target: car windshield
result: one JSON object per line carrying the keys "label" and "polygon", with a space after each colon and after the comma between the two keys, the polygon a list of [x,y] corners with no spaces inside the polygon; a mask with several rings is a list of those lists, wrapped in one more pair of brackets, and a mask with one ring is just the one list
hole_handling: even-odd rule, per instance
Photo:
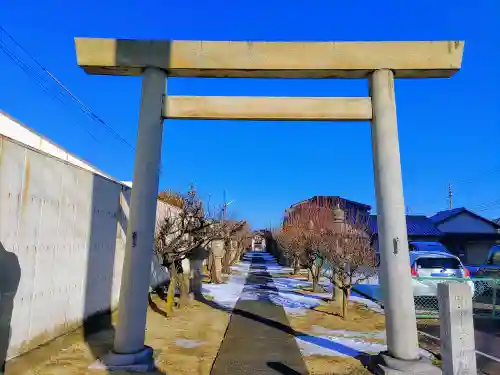
{"label": "car windshield", "polygon": [[417,259],[417,267],[427,269],[459,269],[462,267],[458,259],[452,258],[442,257],[444,258],[421,258]]}

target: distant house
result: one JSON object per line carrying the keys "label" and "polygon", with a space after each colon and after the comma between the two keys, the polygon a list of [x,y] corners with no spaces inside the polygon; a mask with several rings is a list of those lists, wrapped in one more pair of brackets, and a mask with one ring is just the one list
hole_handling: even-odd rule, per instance
{"label": "distant house", "polygon": [[[430,219],[425,216],[417,215],[407,215],[406,218],[408,241],[439,242],[443,234],[434,224]],[[370,215],[369,220],[369,227],[373,237],[372,242],[378,253],[378,232],[377,215]]]}
{"label": "distant house", "polygon": [[288,217],[302,206],[309,203],[317,204],[320,206],[328,206],[333,207],[339,205],[345,212],[354,211],[358,214],[365,215],[370,215],[371,206],[361,203],[343,198],[339,196],[313,196],[313,197],[296,203],[290,206],[290,208],[286,210],[283,222],[285,224]]}
{"label": "distant house", "polygon": [[459,256],[465,264],[477,265],[485,262],[489,249],[500,240],[500,224],[493,222],[462,207],[439,212],[430,218],[437,229],[442,232],[442,236],[440,240],[451,252]]}

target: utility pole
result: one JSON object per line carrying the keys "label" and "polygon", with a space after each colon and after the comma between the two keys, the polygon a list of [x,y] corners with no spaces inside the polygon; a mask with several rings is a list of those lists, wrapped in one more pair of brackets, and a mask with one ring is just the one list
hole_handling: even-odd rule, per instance
{"label": "utility pole", "polygon": [[222,220],[223,224],[225,222],[226,214],[227,203],[226,202],[226,190],[224,190],[223,193],[223,205]]}
{"label": "utility pole", "polygon": [[453,196],[452,187],[451,183],[449,183],[448,190],[448,197],[449,209],[452,209],[453,207]]}

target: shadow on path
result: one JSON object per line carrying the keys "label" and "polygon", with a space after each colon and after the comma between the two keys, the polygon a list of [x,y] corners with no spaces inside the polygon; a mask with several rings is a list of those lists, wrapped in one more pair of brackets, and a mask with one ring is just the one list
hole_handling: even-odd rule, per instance
{"label": "shadow on path", "polygon": [[[264,301],[262,292],[278,294],[277,288],[271,286],[273,281],[266,269],[265,265],[266,261],[262,256],[254,255],[245,287],[261,290],[258,300],[245,300],[240,298],[232,312],[231,319],[216,360],[212,368],[212,375],[253,373],[266,374],[308,374],[307,368],[304,362],[297,342],[296,337],[305,342],[317,345],[361,360],[366,354],[336,342],[296,331],[290,325],[283,307],[275,304],[270,300]],[[228,312],[232,310],[202,298],[201,301],[214,308]]]}
{"label": "shadow on path", "polygon": [[[299,374],[309,374],[294,336],[289,334],[290,326],[283,307],[268,303],[252,300],[244,300],[240,299],[235,306],[226,333],[211,371],[211,375],[240,374],[274,374],[281,373],[270,367],[268,363],[280,363]],[[249,275],[246,281],[246,285],[267,285],[272,280],[265,268],[265,260],[262,256],[254,255]],[[278,326],[282,329],[274,329]]]}

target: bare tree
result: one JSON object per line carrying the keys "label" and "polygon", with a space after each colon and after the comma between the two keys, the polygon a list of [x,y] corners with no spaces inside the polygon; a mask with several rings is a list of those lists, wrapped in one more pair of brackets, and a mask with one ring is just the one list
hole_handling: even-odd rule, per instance
{"label": "bare tree", "polygon": [[[325,264],[329,271],[324,274],[328,277],[336,289],[340,291],[342,296],[342,317],[346,319],[347,315],[348,298],[353,285],[361,282],[371,277],[376,271],[376,256],[375,251],[371,245],[371,239],[368,224],[368,215],[359,211],[354,209],[348,210],[342,209],[339,204],[333,209],[332,222],[323,236],[323,256],[325,260]],[[333,301],[336,295],[332,295]]]}
{"label": "bare tree", "polygon": [[233,239],[236,243],[236,252],[233,257],[231,261],[231,265],[235,264],[240,259],[242,254],[244,250],[251,246],[252,231],[249,225],[245,220],[236,228],[233,235]]}
{"label": "bare tree", "polygon": [[182,197],[182,205],[179,196],[175,196],[172,200],[172,193],[164,194],[162,200],[170,203],[175,202],[180,210],[177,215],[166,215],[158,221],[155,237],[155,250],[162,260],[162,264],[169,270],[170,276],[170,282],[167,294],[167,313],[172,311],[176,284],[179,288],[181,305],[187,303],[189,292],[189,275],[185,274],[182,264],[182,260],[187,258],[195,249],[206,247],[209,242],[220,234],[220,228],[214,224],[215,222],[206,216],[204,211],[202,202],[199,198],[193,185],[186,195]]}
{"label": "bare tree", "polygon": [[329,232],[329,227],[332,223],[332,210],[328,207],[311,202],[306,202],[290,212],[284,225],[281,231],[277,236],[278,243],[291,258],[294,268],[294,272],[298,272],[299,264],[307,269],[311,277],[314,291],[318,290],[319,281],[324,262],[325,234]]}
{"label": "bare tree", "polygon": [[244,221],[227,220],[223,222],[223,231],[225,235],[224,241],[225,243],[225,253],[223,259],[222,269],[222,273],[231,274],[230,266],[235,263],[238,258],[239,260],[240,247],[248,234],[250,231],[248,224]]}
{"label": "bare tree", "polygon": [[273,238],[275,238],[284,256],[291,262],[293,270],[293,274],[297,274],[300,270],[301,266],[300,262],[303,251],[305,246],[303,237],[301,235],[301,231],[295,226],[288,222],[281,230],[277,231],[273,234]]}

